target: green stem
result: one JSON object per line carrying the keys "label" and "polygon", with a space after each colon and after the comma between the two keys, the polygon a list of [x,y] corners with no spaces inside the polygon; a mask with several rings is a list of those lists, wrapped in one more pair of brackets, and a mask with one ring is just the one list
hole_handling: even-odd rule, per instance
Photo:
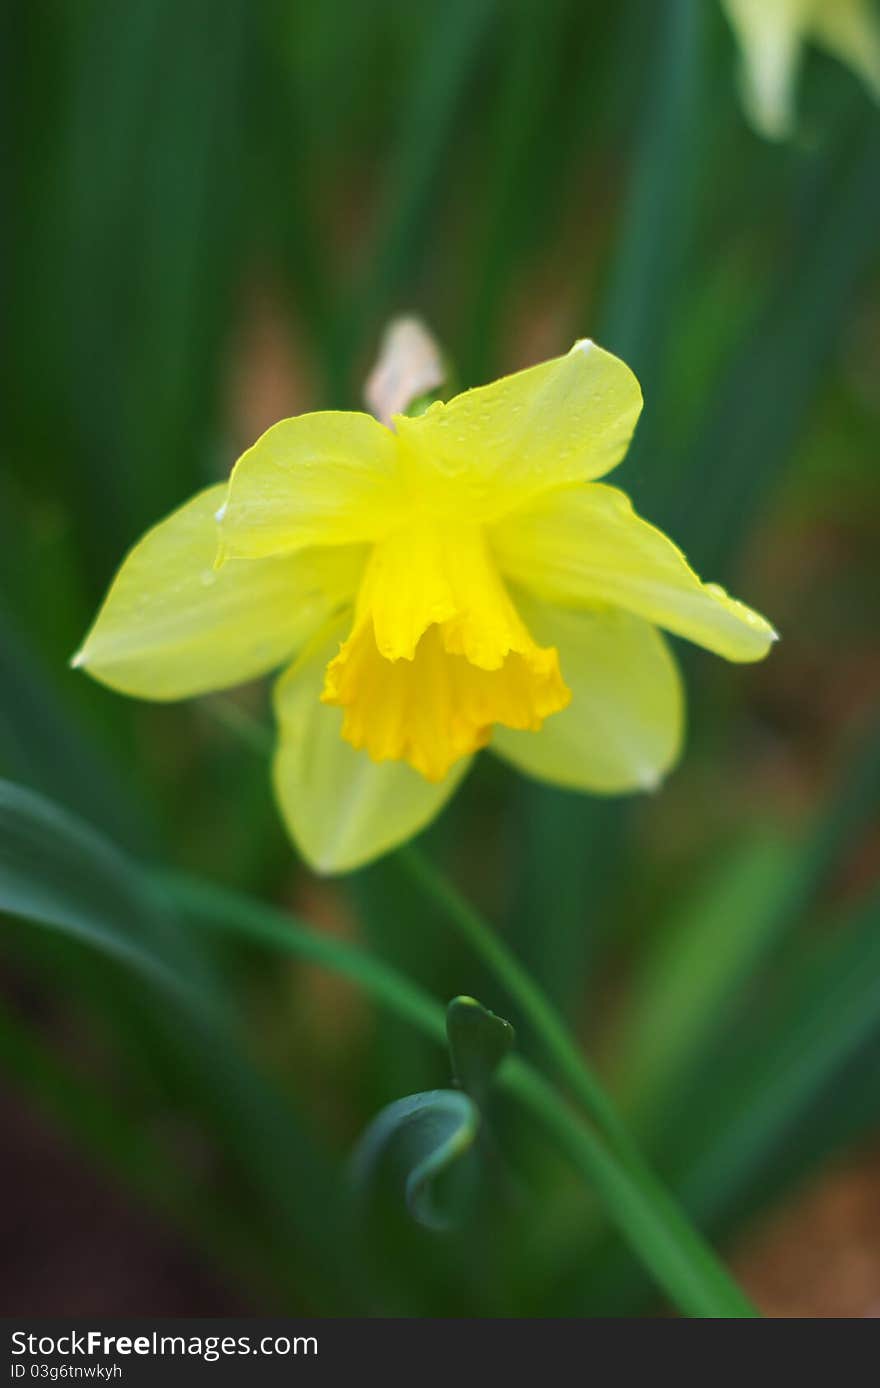
{"label": "green stem", "polygon": [[[581,1173],[590,1189],[598,1193],[609,1215],[667,1295],[687,1315],[694,1317],[752,1318],[758,1315],[702,1238],[651,1173],[633,1171],[525,1060],[511,1056],[502,1066],[497,1080],[501,1088],[522,1105]],[[314,962],[351,978],[381,1002],[441,1045],[445,1043],[445,1016],[442,1008],[423,990],[390,965],[345,942],[319,933],[283,913],[216,887],[176,876],[162,879],[184,916],[206,928],[226,930]]]}
{"label": "green stem", "polygon": [[[632,1221],[652,1231],[641,1252],[647,1265],[657,1271],[649,1256],[659,1257],[658,1246],[662,1243],[667,1290],[671,1260],[679,1302],[693,1308],[697,1292],[711,1305],[719,1286],[745,1309],[725,1314],[752,1315],[756,1313],[729,1278],[710,1249],[644,1161],[623,1122],[547,996],[508,949],[503,940],[421,850],[409,844],[395,855],[412,879],[440,909],[488,966],[523,1012],[559,1074],[625,1165],[620,1167],[589,1127],[572,1124],[570,1115],[553,1090],[544,1086],[538,1075],[515,1072],[518,1094],[549,1125],[572,1159],[584,1169],[595,1186],[614,1204],[620,1225],[632,1236]],[[691,1314],[710,1316],[718,1312],[691,1309]],[[621,1180],[625,1166],[629,1178]]]}
{"label": "green stem", "polygon": [[229,696],[221,694],[203,702],[202,708],[229,732],[233,734],[249,750],[260,757],[268,758],[272,753],[274,741],[272,729],[245,709]]}
{"label": "green stem", "polygon": [[691,1224],[661,1183],[647,1171],[637,1175],[619,1161],[587,1123],[575,1121],[566,1103],[545,1079],[520,1058],[509,1058],[498,1075],[500,1085],[523,1105],[597,1192],[616,1225],[660,1285],[686,1315],[696,1318],[758,1318],[760,1313],[738,1287],[702,1236]]}
{"label": "green stem", "polygon": [[396,859],[425,894],[429,896],[487,965],[530,1022],[548,1057],[553,1061],[560,1076],[623,1158],[640,1163],[628,1132],[549,999],[506,946],[501,938],[420,849],[411,845],[397,851]]}

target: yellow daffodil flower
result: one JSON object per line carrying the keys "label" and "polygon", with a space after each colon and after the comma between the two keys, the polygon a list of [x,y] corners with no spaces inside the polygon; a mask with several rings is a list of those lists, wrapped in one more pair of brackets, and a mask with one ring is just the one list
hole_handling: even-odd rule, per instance
{"label": "yellow daffodil flower", "polygon": [[794,127],[794,90],[803,48],[809,41],[821,46],[852,68],[880,101],[880,27],[874,0],[722,0],[743,54],[743,91],[747,114],[759,132],[772,140],[788,137]]}
{"label": "yellow daffodil flower", "polygon": [[764,657],[775,634],[764,619],[692,573],[683,555],[663,534],[635,515],[625,494],[599,482],[624,456],[642,406],[639,384],[624,363],[585,340],[566,355],[433,405],[420,417],[395,416],[393,429],[356,412],[320,412],[280,421],[237,462],[228,483],[207,488],[148,533],[127,557],[75,662],[118,692],[167,701],[228,687],[288,663],[274,691],[279,734],[273,779],[282,814],[301,852],[318,871],[343,871],[366,862],[414,834],[436,815],[460,782],[476,750],[486,746],[526,773],[562,786],[601,793],[653,788],[677,757],[682,733],[682,695],[677,668],[658,626],[738,662]]}

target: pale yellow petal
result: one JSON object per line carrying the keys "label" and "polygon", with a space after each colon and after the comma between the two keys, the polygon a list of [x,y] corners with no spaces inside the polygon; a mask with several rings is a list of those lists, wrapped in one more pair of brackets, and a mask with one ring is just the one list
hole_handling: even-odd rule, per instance
{"label": "pale yellow petal", "polygon": [[661,634],[645,621],[621,611],[579,612],[551,608],[517,596],[521,612],[537,639],[558,649],[562,674],[573,694],[569,706],[547,719],[539,733],[495,729],[491,748],[526,774],[555,785],[595,793],[617,793],[655,788],[678,757],[682,738],[683,698],[678,670]]}
{"label": "pale yellow petal", "polygon": [[445,403],[434,404],[421,417],[396,419],[406,471],[437,515],[448,509],[477,523],[497,518],[536,493],[561,484],[600,477],[616,465],[625,454],[643,403],[637,378],[623,362],[586,340],[565,355],[464,393]]}
{"label": "pale yellow petal", "polygon": [[311,413],[280,421],[266,432],[237,462],[230,479],[229,495],[219,517],[225,553],[248,557],[257,557],[317,545],[333,545],[373,541],[383,535],[399,513],[400,489],[397,468],[397,441],[394,434],[370,416],[358,412],[328,411]]}
{"label": "pale yellow petal", "polygon": [[729,596],[718,585],[701,583],[680,550],[659,530],[637,516],[624,492],[601,484],[559,490],[537,500],[534,504],[502,522],[492,533],[492,545],[504,574],[545,601],[578,609],[606,605],[623,608],[733,661],[752,661],[764,658],[776,634],[766,619]]}
{"label": "pale yellow petal", "polygon": [[758,131],[770,139],[783,139],[791,133],[794,123],[795,84],[803,46],[815,0],[722,0],[741,49],[741,78],[744,105],[749,118]]}
{"label": "pale yellow petal", "polygon": [[814,0],[813,35],[821,44],[860,75],[876,99],[880,101],[880,20],[874,0]]}
{"label": "pale yellow petal", "polygon": [[274,701],[281,736],[274,764],[274,788],[286,825],[304,858],[320,873],[341,873],[364,865],[414,836],[433,820],[456,789],[469,766],[469,760],[460,760],[441,782],[430,782],[402,761],[373,762],[365,751],[357,751],[342,738],[343,711],[320,702],[326,666],[336,653],[345,628],[336,626],[330,634],[313,644],[278,682]]}
{"label": "pale yellow petal", "polygon": [[365,559],[359,548],[315,551],[260,560],[233,559],[216,570],[217,528],[215,513],[227,492],[225,484],[206,489],[147,533],[126,557],[74,663],[120,693],[167,701],[242,683],[287,661],[340,604],[351,598]]}

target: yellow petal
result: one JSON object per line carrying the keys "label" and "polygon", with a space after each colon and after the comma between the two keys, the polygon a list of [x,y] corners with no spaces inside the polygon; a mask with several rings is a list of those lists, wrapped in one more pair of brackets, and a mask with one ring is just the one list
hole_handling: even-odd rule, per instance
{"label": "yellow petal", "polygon": [[320,873],[339,873],[361,866],[417,834],[438,814],[464,776],[470,762],[461,760],[441,782],[431,783],[403,761],[374,763],[365,752],[355,750],[342,737],[343,712],[320,701],[326,666],[338,648],[343,629],[338,627],[315,642],[278,682],[274,699],[281,737],[274,764],[275,791],[286,825],[304,858]]}
{"label": "yellow petal", "polygon": [[679,755],[683,721],[683,697],[677,668],[660,633],[648,623],[621,611],[578,612],[555,609],[518,597],[518,605],[536,638],[557,648],[564,677],[573,694],[569,707],[549,719],[536,735],[497,728],[490,747],[527,775],[564,787],[596,793],[616,793],[654,788]]}
{"label": "yellow petal", "polygon": [[279,422],[267,431],[238,461],[231,475],[227,501],[219,517],[225,553],[253,558],[314,545],[335,545],[373,541],[387,531],[389,513],[396,513],[400,495],[397,474],[397,442],[394,434],[368,415],[356,412],[331,411],[306,414]]}
{"label": "yellow petal", "polygon": [[217,532],[215,513],[227,492],[225,484],[204,490],[145,535],[124,560],[94,624],[73,663],[120,692],[150,699],[171,700],[226,687],[252,678],[290,658],[340,603],[353,594],[364,559],[359,548],[319,551],[254,561],[235,558],[216,570]]}
{"label": "yellow petal", "polygon": [[781,139],[790,134],[794,123],[794,87],[802,49],[815,0],[722,0],[742,52],[742,77],[743,99],[749,118],[758,131],[770,139]]}
{"label": "yellow petal", "polygon": [[880,101],[880,21],[872,0],[814,0],[813,35],[819,42],[862,77],[876,99]]}
{"label": "yellow petal", "polygon": [[607,604],[633,612],[734,662],[752,661],[764,658],[776,634],[766,619],[727,595],[718,585],[702,583],[689,566],[682,552],[659,530],[637,516],[624,492],[602,484],[561,490],[502,522],[492,533],[492,543],[499,565],[507,576],[547,602],[576,608]]}
{"label": "yellow petal", "polygon": [[625,454],[643,402],[637,379],[623,362],[586,340],[579,343],[567,354],[430,407],[426,413],[416,418],[396,418],[405,472],[436,513],[451,506],[474,523],[494,519],[538,492],[564,483],[600,477],[614,467]]}

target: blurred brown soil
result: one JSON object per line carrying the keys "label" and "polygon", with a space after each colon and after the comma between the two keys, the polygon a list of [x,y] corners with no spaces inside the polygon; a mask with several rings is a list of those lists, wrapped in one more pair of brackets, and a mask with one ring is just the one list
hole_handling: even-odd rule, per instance
{"label": "blurred brown soil", "polygon": [[768,1318],[880,1318],[880,1144],[875,1146],[832,1167],[740,1241],[733,1257],[733,1271]]}
{"label": "blurred brown soil", "polygon": [[232,1316],[254,1313],[207,1262],[182,1244],[179,1234],[139,1207],[87,1160],[60,1140],[58,1132],[25,1106],[18,1093],[0,1091],[0,1123],[4,1135],[0,1150],[0,1188],[3,1194],[0,1217],[0,1313],[5,1316],[160,1315]]}

